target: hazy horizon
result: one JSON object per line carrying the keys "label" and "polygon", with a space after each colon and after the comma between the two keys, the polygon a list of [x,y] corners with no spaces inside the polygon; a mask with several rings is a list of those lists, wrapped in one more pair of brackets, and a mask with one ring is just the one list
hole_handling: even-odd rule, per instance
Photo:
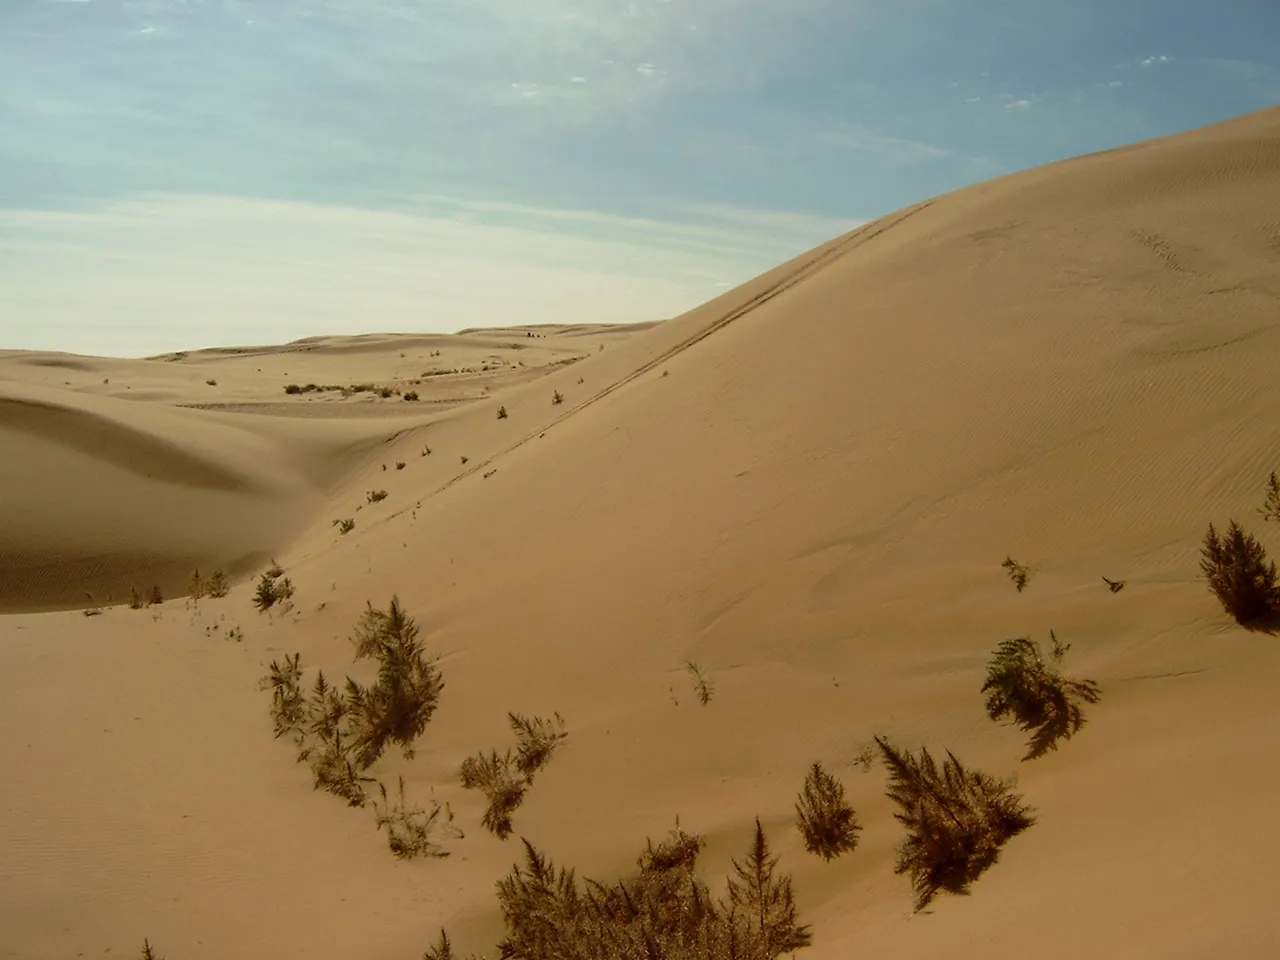
{"label": "hazy horizon", "polygon": [[0,347],[136,356],[219,344],[275,342],[326,333],[445,331],[493,324],[634,321],[670,317],[858,224],[923,198],[1043,162],[1189,128],[1280,103],[1280,8],[1257,0],[1238,3],[1230,16],[1191,2],[1075,5],[928,2],[912,5],[824,0],[605,3],[601,0],[272,0],[10,0],[0,10]]}

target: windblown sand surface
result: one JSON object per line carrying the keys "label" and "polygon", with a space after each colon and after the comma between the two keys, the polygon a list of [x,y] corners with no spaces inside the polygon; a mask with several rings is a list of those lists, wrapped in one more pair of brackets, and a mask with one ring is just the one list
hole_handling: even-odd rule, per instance
{"label": "windblown sand surface", "polygon": [[[0,355],[0,771],[0,957],[131,956],[147,936],[170,958],[416,958],[444,925],[462,948],[490,951],[501,929],[492,887],[520,855],[519,835],[589,877],[615,878],[675,822],[708,836],[707,876],[722,874],[760,816],[815,934],[808,957],[1270,958],[1279,955],[1280,641],[1229,622],[1197,573],[1204,528],[1236,517],[1280,551],[1280,530],[1256,517],[1265,479],[1280,457],[1280,109],[1188,134],[1048,166],[928,201],[865,226],[677,319],[641,328],[512,329],[447,336],[341,338],[132,361],[12,353]],[[442,704],[410,762],[391,752],[375,770],[387,784],[403,773],[411,798],[448,800],[464,833],[447,860],[396,862],[367,812],[312,790],[308,772],[272,734],[260,678],[268,661],[294,651],[335,677],[351,670],[350,630],[367,600],[382,606],[396,593],[419,621],[446,677]],[[866,773],[853,759],[874,734],[955,754],[992,774],[1014,775],[1039,819],[971,889],[912,916],[909,884],[891,869],[899,835],[878,765]],[[1104,690],[1083,732],[1052,755],[1021,764],[1023,737],[986,719],[979,690],[988,653],[1001,638],[1050,631],[1072,644],[1069,667]],[[502,843],[479,827],[483,799],[459,787],[457,766],[467,754],[507,743],[506,711],[564,715],[571,736],[515,815],[516,837]],[[839,773],[866,829],[858,851],[829,863],[805,853],[793,823],[793,798],[814,759]],[[252,577],[276,557],[299,589],[291,614],[261,615],[251,607]],[[232,569],[239,581],[226,599],[184,603],[181,588],[194,566]],[[699,706],[683,669],[697,659],[716,683],[713,702]],[[387,386],[396,393],[283,392],[286,384]],[[999,564],[1009,554],[1031,566],[1030,586],[1016,593]],[[156,583],[170,600],[140,611],[119,604]]]}

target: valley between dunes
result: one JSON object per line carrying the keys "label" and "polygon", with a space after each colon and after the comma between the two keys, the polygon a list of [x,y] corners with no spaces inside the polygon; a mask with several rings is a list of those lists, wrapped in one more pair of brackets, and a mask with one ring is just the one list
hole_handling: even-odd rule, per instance
{"label": "valley between dunes", "polygon": [[[1236,626],[1206,588],[1197,564],[1205,528],[1235,518],[1280,552],[1280,527],[1257,516],[1267,477],[1280,458],[1280,108],[1180,135],[1049,165],[929,200],[866,225],[673,320],[631,326],[507,328],[446,335],[327,336],[281,346],[205,350],[142,360],[0,352],[0,682],[0,957],[135,956],[145,936],[168,958],[417,958],[445,926],[460,949],[490,953],[502,931],[493,886],[522,855],[520,836],[587,878],[616,879],[675,824],[708,837],[702,868],[714,889],[760,819],[814,936],[805,958],[1270,958],[1279,955],[1280,638]],[[394,594],[414,617],[445,678],[443,698],[411,761],[390,749],[375,772],[389,786],[402,774],[411,800],[448,802],[462,831],[446,859],[394,860],[371,815],[318,791],[272,727],[260,681],[270,661],[298,651],[307,670],[352,675],[350,634],[367,601],[384,608]],[[1016,779],[1037,820],[970,889],[913,915],[909,882],[892,871],[902,830],[884,793],[884,768],[854,762],[875,734]],[[1103,689],[1080,734],[1043,758],[1022,763],[1024,736],[987,718],[979,691],[992,647],[1013,635],[1047,641],[1050,629],[1072,646],[1067,668]],[[458,783],[464,757],[508,742],[507,712],[563,716],[570,735],[499,840],[480,827],[483,799]],[[858,849],[829,863],[807,853],[794,826],[794,799],[813,760],[839,775],[865,829]],[[275,558],[297,587],[291,612],[258,613],[250,602],[257,577]],[[184,599],[194,568],[227,570],[235,584],[225,599]],[[684,664],[697,660],[715,685],[709,705],[694,698]],[[1032,579],[1019,593],[1000,566],[1008,555],[1028,565]],[[157,585],[167,602],[134,611],[128,597]],[[373,386],[357,393],[302,387]]]}

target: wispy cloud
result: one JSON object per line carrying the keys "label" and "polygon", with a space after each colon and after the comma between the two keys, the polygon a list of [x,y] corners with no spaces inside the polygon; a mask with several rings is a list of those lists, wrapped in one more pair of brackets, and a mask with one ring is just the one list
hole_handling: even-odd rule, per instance
{"label": "wispy cloud", "polygon": [[1152,55],[1144,58],[1140,61],[1140,65],[1146,67],[1152,66],[1156,64],[1172,62],[1173,57],[1165,55]]}
{"label": "wispy cloud", "polygon": [[1030,109],[1031,105],[1030,101],[1026,99],[1018,99],[1004,104],[1004,109],[1012,109],[1019,110]]}

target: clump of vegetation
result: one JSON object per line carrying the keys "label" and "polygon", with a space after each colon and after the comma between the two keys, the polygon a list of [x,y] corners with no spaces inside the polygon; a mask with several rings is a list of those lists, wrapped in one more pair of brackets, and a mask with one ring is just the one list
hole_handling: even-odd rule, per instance
{"label": "clump of vegetation", "polygon": [[711,702],[714,694],[714,684],[705,674],[699,664],[693,660],[686,663],[686,669],[692,680],[695,694],[701,704],[705,706]]}
{"label": "clump of vegetation", "polygon": [[143,597],[135,585],[131,589],[131,596],[129,604],[129,608],[135,610],[142,609],[144,605]]}
{"label": "clump of vegetation", "polygon": [[409,391],[403,394],[402,399],[408,402],[414,402],[419,400],[419,394],[415,391]]}
{"label": "clump of vegetation", "polygon": [[338,527],[340,535],[344,535],[350,532],[354,529],[355,523],[353,518],[346,518],[344,519],[336,519],[332,521],[333,525]]}
{"label": "clump of vegetation", "polygon": [[1268,561],[1265,549],[1255,537],[1247,533],[1233,520],[1225,536],[1219,536],[1213,525],[1209,526],[1202,548],[1200,565],[1210,588],[1218,598],[1226,612],[1242,625],[1250,626],[1263,622],[1274,614],[1280,605],[1280,589],[1277,585],[1277,570],[1274,562]]}
{"label": "clump of vegetation", "polygon": [[283,664],[276,660],[271,661],[268,672],[259,686],[272,692],[270,711],[273,722],[274,734],[277,739],[288,735],[301,736],[306,715],[306,699],[301,687],[302,670],[300,664],[300,652],[290,656],[286,654]]}
{"label": "clump of vegetation", "polygon": [[1022,592],[1029,583],[1030,575],[1029,569],[1024,565],[1017,562],[1011,557],[1007,557],[1002,566],[1007,572],[1010,579],[1013,583],[1018,592]]}
{"label": "clump of vegetation", "polygon": [[289,395],[294,395],[301,394],[303,391],[301,386],[291,382],[284,387],[284,392]]}
{"label": "clump of vegetation", "polygon": [[1263,506],[1257,510],[1264,521],[1280,522],[1280,478],[1275,471],[1271,471],[1267,485],[1266,496]]}
{"label": "clump of vegetation", "polygon": [[886,794],[899,808],[895,816],[908,830],[899,848],[894,873],[909,875],[913,887],[915,910],[923,910],[939,892],[962,894],[997,860],[1003,844],[1035,823],[1029,807],[1011,789],[1011,784],[978,771],[967,770],[950,751],[940,770],[926,748],[917,756],[898,750],[880,737],[875,738],[891,777]]}
{"label": "clump of vegetation", "polygon": [[553,405],[558,405],[562,404],[564,398],[560,391],[555,391],[553,394]]}
{"label": "clump of vegetation", "polygon": [[[393,804],[389,799],[385,785],[378,783],[382,803],[374,802],[378,829],[387,828],[388,845],[393,855],[401,859],[413,859],[418,857],[441,858],[448,857],[450,853],[432,839],[442,826],[448,826],[453,820],[452,812],[433,802],[431,810],[406,805],[403,775],[399,779],[399,796]],[[444,823],[439,822],[442,812],[446,815]],[[455,831],[453,836],[460,836],[459,832]]]}
{"label": "clump of vegetation", "polygon": [[395,466],[397,471],[405,469],[406,463],[402,461],[396,462]]}
{"label": "clump of vegetation", "polygon": [[418,639],[419,628],[394,596],[385,612],[369,605],[358,623],[353,639],[357,659],[373,659],[378,665],[378,679],[372,686],[364,687],[348,679],[347,693],[359,764],[366,768],[376,761],[390,743],[399,744],[406,759],[414,757],[413,742],[423,731],[437,708],[444,684],[439,670]]}
{"label": "clump of vegetation", "polygon": [[273,566],[261,575],[253,599],[254,606],[261,612],[266,612],[279,604],[286,609],[290,608],[295,589],[290,579],[284,575],[284,570],[273,562]]}
{"label": "clump of vegetation", "polygon": [[1104,575],[1102,578],[1112,593],[1117,593],[1124,589],[1125,585],[1125,581],[1117,580],[1111,580]]}
{"label": "clump of vegetation", "polygon": [[426,457],[431,455],[432,449],[428,446],[424,446],[424,447],[421,453],[421,457]]}
{"label": "clump of vegetation", "polygon": [[861,829],[852,806],[847,802],[843,785],[822,767],[821,763],[815,762],[810,769],[796,805],[797,824],[805,843],[806,850],[828,860],[855,849]]}
{"label": "clump of vegetation", "polygon": [[230,584],[226,575],[222,570],[217,569],[210,574],[205,584],[207,595],[212,598],[221,598],[226,596],[229,591]]}
{"label": "clump of vegetation", "polygon": [[163,592],[158,584],[157,584],[151,588],[147,598],[147,607],[164,604]]}
{"label": "clump of vegetation", "polygon": [[460,461],[463,466],[467,463],[469,458],[465,455],[460,455]]}
{"label": "clump of vegetation", "polygon": [[371,504],[377,503],[383,500],[388,496],[388,492],[384,489],[382,490],[374,490],[367,492],[367,502]]}
{"label": "clump of vegetation", "polygon": [[482,791],[489,802],[481,824],[501,839],[508,837],[513,830],[511,816],[522,802],[537,773],[543,769],[567,737],[562,716],[557,713],[550,719],[535,716],[530,718],[514,712],[508,714],[508,720],[517,740],[517,751],[478,753],[464,760],[460,771],[463,788]]}
{"label": "clump of vegetation", "polygon": [[164,960],[164,958],[158,955],[147,939],[144,939],[144,945],[141,954],[141,960]]}
{"label": "clump of vegetation", "polygon": [[217,379],[206,379],[206,385],[213,386],[217,386]]}
{"label": "clump of vegetation", "polygon": [[[677,960],[771,960],[811,945],[810,929],[800,923],[789,876],[781,875],[758,820],[752,843],[742,863],[735,860],[725,896],[716,897],[694,872],[704,844],[703,838],[676,829],[656,847],[650,842],[637,862],[637,873],[612,885],[590,881],[580,886],[573,871],[557,867],[525,840],[525,861],[498,883],[498,897],[507,933],[499,945],[500,956],[527,960],[637,960],[644,957]],[[427,960],[450,960],[454,954],[446,933],[426,955]]]}
{"label": "clump of vegetation", "polygon": [[506,409],[504,405],[500,406],[497,412],[497,419],[504,419],[508,418],[508,414]]}
{"label": "clump of vegetation", "polygon": [[188,582],[188,594],[191,599],[196,600],[202,599],[206,596],[208,589],[208,584],[206,579],[202,575],[198,567],[194,570]]}
{"label": "clump of vegetation", "polygon": [[394,391],[392,389],[384,387],[379,392],[379,396],[383,399],[388,399],[392,396]]}
{"label": "clump of vegetation", "polygon": [[1032,734],[1024,760],[1037,758],[1056,748],[1060,740],[1070,739],[1086,723],[1081,703],[1096,704],[1101,696],[1098,685],[1093,680],[1074,680],[1063,677],[1059,670],[1069,646],[1061,644],[1051,630],[1052,649],[1049,658],[1044,657],[1038,645],[1027,636],[1004,640],[992,655],[982,690],[988,715],[996,721],[1008,718],[1021,729]]}

